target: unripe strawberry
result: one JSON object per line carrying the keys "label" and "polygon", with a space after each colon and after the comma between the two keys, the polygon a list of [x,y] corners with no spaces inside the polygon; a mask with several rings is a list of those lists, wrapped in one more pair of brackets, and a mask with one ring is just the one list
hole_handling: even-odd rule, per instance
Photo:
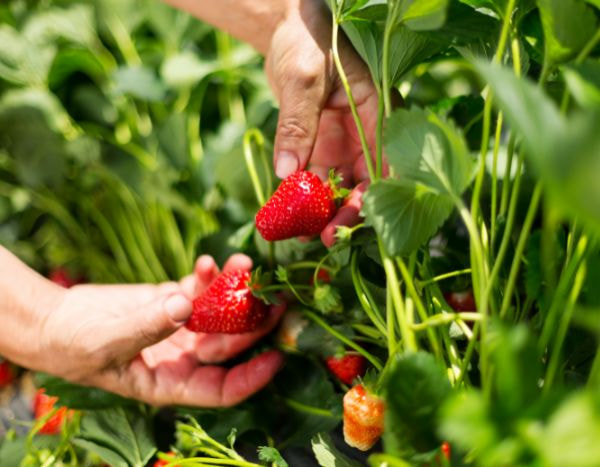
{"label": "unripe strawberry", "polygon": [[342,382],[350,386],[356,378],[364,376],[367,369],[367,360],[361,355],[355,352],[348,352],[340,358],[332,356],[325,359],[326,364],[330,371]]}
{"label": "unripe strawberry", "polygon": [[304,319],[301,313],[294,310],[290,310],[285,313],[282,319],[277,335],[277,342],[291,350],[297,350],[297,343],[298,337],[303,330],[308,325],[308,321]]}
{"label": "unripe strawberry", "polygon": [[320,234],[331,219],[335,212],[334,194],[330,186],[322,182],[317,175],[306,171],[298,171],[287,177],[280,185],[272,196],[256,215],[256,227],[265,240],[272,241],[282,240],[300,236],[311,236]]}
{"label": "unripe strawberry", "polygon": [[373,447],[383,433],[384,425],[385,404],[383,400],[377,396],[367,391],[361,383],[350,389],[345,395],[343,399],[343,425],[344,439],[349,446],[354,447],[362,451],[366,451]]}
{"label": "unripe strawberry", "polygon": [[250,272],[242,270],[226,272],[219,275],[202,294],[193,301],[193,312],[185,326],[193,332],[237,334],[254,331],[265,319],[267,315],[267,309],[264,303],[253,295],[249,283],[251,276]]}

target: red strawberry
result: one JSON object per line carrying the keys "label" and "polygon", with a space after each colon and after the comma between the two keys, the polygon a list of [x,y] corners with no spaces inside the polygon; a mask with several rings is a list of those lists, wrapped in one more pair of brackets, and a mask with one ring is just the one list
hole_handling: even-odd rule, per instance
{"label": "red strawberry", "polygon": [[[166,453],[167,456],[173,457],[173,459],[171,460],[167,460],[159,459],[154,462],[153,467],[162,467],[166,466],[171,463],[174,459],[175,453],[171,451]],[[177,464],[173,464],[173,466],[171,467],[177,467]]]}
{"label": "red strawberry", "polygon": [[367,367],[367,360],[360,354],[353,352],[349,352],[339,358],[332,356],[325,359],[328,368],[339,380],[348,385],[351,385],[356,378],[365,374]]}
{"label": "red strawberry", "polygon": [[12,366],[8,361],[4,360],[0,360],[0,388],[6,387],[11,384],[14,380],[16,375]]}
{"label": "red strawberry", "polygon": [[193,332],[235,334],[253,331],[263,322],[267,314],[266,306],[252,294],[252,290],[248,284],[251,278],[250,272],[239,270],[238,271],[222,273],[211,283],[207,290],[193,301],[193,312],[185,326]]}
{"label": "red strawberry", "polygon": [[[33,404],[34,415],[36,420],[45,416],[49,413],[54,410],[55,403],[59,400],[57,397],[45,395],[45,391],[42,387],[36,393]],[[38,432],[42,434],[56,434],[60,433],[63,424],[68,412],[67,407],[61,407],[49,418]]]}
{"label": "red strawberry", "polygon": [[368,391],[361,384],[355,386],[346,393],[343,399],[343,425],[344,439],[349,446],[354,447],[362,451],[367,451],[377,442],[383,432],[385,405],[383,400]]}
{"label": "red strawberry", "polygon": [[80,283],[81,281],[74,278],[72,276],[66,269],[62,268],[57,268],[52,270],[49,276],[49,279],[56,284],[61,286],[65,288],[69,288],[74,286]]}
{"label": "red strawberry", "polygon": [[472,290],[468,290],[463,292],[453,292],[444,294],[444,297],[448,304],[454,311],[475,312],[476,310],[476,306]]}
{"label": "red strawberry", "polygon": [[292,174],[283,181],[272,196],[256,215],[256,227],[265,240],[272,241],[282,240],[300,236],[311,236],[319,234],[332,218],[335,212],[334,194],[330,186],[323,183],[316,174],[305,171],[299,171]]}
{"label": "red strawberry", "polygon": [[451,457],[451,445],[447,442],[443,442],[441,446],[441,450],[445,458],[449,461],[450,461]]}

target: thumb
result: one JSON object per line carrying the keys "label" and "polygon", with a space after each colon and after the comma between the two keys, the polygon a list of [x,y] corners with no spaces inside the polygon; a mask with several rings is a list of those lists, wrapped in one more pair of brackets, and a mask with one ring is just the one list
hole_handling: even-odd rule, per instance
{"label": "thumb", "polygon": [[131,346],[129,354],[131,356],[135,355],[148,346],[158,343],[166,338],[183,326],[190,316],[193,308],[191,300],[181,293],[176,293],[168,296],[162,295],[150,302],[145,306],[141,306],[133,313],[129,315],[128,320],[129,342]]}
{"label": "thumb", "polygon": [[310,80],[298,76],[285,82],[279,94],[280,110],[275,142],[275,156],[274,165],[276,175],[280,178],[285,178],[296,171],[305,168],[311,155],[317,135],[321,111],[324,104],[322,86]]}

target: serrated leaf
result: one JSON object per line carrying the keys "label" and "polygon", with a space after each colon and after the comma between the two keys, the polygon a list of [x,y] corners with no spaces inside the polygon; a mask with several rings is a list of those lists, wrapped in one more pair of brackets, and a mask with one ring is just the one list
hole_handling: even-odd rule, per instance
{"label": "serrated leaf", "polygon": [[466,189],[472,178],[474,165],[463,137],[452,125],[433,114],[419,109],[396,111],[387,121],[385,136],[385,149],[388,160],[398,178],[379,181],[371,185],[364,196],[363,212],[368,224],[372,225],[381,237],[388,252],[393,255],[406,255],[416,250],[432,236],[451,213],[456,198]]}
{"label": "serrated leaf", "polygon": [[122,408],[109,409],[87,412],[82,418],[80,432],[74,440],[74,443],[86,448],[97,454],[106,461],[112,463],[120,458],[125,461],[122,465],[132,467],[144,467],[156,451],[151,433],[150,423],[145,416],[136,410],[127,411]]}
{"label": "serrated leaf", "polygon": [[368,224],[372,226],[381,238],[388,254],[404,256],[410,254],[432,237],[453,209],[453,203],[450,198],[428,190],[421,185],[413,183],[390,179],[374,182],[363,196],[363,204],[362,211]]}
{"label": "serrated leaf", "polygon": [[361,464],[347,457],[336,448],[330,436],[324,433],[320,433],[313,438],[312,438],[311,442],[312,450],[320,467],[359,467]]}
{"label": "serrated leaf", "polygon": [[385,424],[384,441],[386,452],[400,456],[409,453],[430,451],[438,447],[440,443],[436,433],[437,419],[440,408],[451,392],[451,387],[443,367],[435,359],[432,355],[424,352],[404,354],[393,363],[388,378],[385,382],[384,393],[387,407]]}
{"label": "serrated leaf", "polygon": [[258,456],[260,460],[273,464],[277,467],[288,467],[288,464],[282,456],[280,452],[274,447],[263,446],[258,448]]}
{"label": "serrated leaf", "polygon": [[536,0],[540,11],[544,35],[546,60],[551,64],[556,64],[564,62],[575,56],[585,45],[597,30],[598,24],[594,11],[581,0]]}

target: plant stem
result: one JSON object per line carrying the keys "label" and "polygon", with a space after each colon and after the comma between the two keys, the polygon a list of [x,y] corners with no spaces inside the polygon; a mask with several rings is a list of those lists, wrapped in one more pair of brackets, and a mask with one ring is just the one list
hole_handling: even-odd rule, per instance
{"label": "plant stem", "polygon": [[[358,113],[355,100],[340,58],[338,47],[338,39],[339,25],[337,19],[339,12],[333,16],[332,33],[332,53],[335,65],[346,94],[353,118],[355,122],[358,134],[365,159],[366,165],[371,181],[376,180],[376,174],[373,166],[373,162],[362,122]],[[343,2],[340,2],[340,9],[343,4]]]}
{"label": "plant stem", "polygon": [[373,302],[366,294],[364,284],[360,279],[360,272],[358,271],[357,260],[357,252],[355,251],[352,256],[351,261],[351,273],[356,294],[367,316],[383,336],[387,336],[387,331],[385,327],[385,324],[379,313],[374,312],[373,307]]}
{"label": "plant stem", "polygon": [[459,320],[464,321],[469,321],[473,322],[481,320],[481,314],[477,312],[461,312],[459,313],[445,313],[433,315],[428,318],[421,323],[413,324],[412,326],[413,330],[420,331],[427,330],[433,327],[446,325]]}
{"label": "plant stem", "polygon": [[451,278],[472,273],[472,268],[467,268],[465,269],[459,270],[439,275],[425,281],[419,282],[418,281],[418,285],[422,288],[434,283]]}
{"label": "plant stem", "polygon": [[330,334],[335,337],[349,347],[355,350],[366,358],[377,370],[382,371],[383,366],[378,359],[363,348],[334,329],[320,317],[315,313],[309,310],[304,310],[304,314],[314,322]]}
{"label": "plant stem", "polygon": [[547,393],[552,386],[558,369],[562,347],[575,309],[576,302],[583,287],[586,274],[585,262],[578,270],[564,311],[562,315],[554,342],[544,382],[544,392]]}
{"label": "plant stem", "polygon": [[529,235],[539,204],[541,196],[543,192],[543,186],[541,182],[538,182],[534,190],[517,245],[514,253],[514,257],[501,306],[500,313],[500,318],[504,318],[508,311],[521,263],[523,254]]}
{"label": "plant stem", "polygon": [[385,109],[383,100],[382,99],[382,92],[378,86],[378,108],[376,130],[376,171],[375,175],[376,179],[380,179],[382,177],[383,169],[383,131],[384,109]]}
{"label": "plant stem", "polygon": [[502,112],[499,112],[497,120],[494,145],[493,156],[492,176],[491,209],[490,217],[491,223],[491,239],[490,244],[493,253],[496,235],[497,207],[497,190],[498,192],[497,173],[498,157],[499,153],[503,121],[503,116]]}
{"label": "plant stem", "polygon": [[391,91],[389,65],[390,63],[389,52],[391,37],[395,15],[395,9],[399,2],[390,2],[388,6],[388,14],[386,20],[383,39],[382,58],[382,86],[383,102],[386,116],[390,116],[392,110],[390,89]]}
{"label": "plant stem", "polygon": [[[507,151],[507,155],[505,167],[505,172],[502,183],[502,191],[500,207],[498,215],[501,216],[505,213],[508,205],[509,196],[511,185],[511,179],[512,165],[514,154],[516,140],[514,132],[511,132],[508,143]],[[517,176],[519,176],[519,171],[517,171]]]}
{"label": "plant stem", "polygon": [[286,405],[295,410],[299,412],[307,413],[313,415],[332,418],[337,418],[331,411],[318,407],[310,406],[289,398],[282,398]]}
{"label": "plant stem", "polygon": [[265,204],[266,200],[263,188],[257,172],[252,149],[252,140],[254,140],[261,149],[264,145],[264,138],[260,130],[253,128],[246,131],[243,138],[243,151],[247,169],[251,179],[257,200],[261,207]]}

